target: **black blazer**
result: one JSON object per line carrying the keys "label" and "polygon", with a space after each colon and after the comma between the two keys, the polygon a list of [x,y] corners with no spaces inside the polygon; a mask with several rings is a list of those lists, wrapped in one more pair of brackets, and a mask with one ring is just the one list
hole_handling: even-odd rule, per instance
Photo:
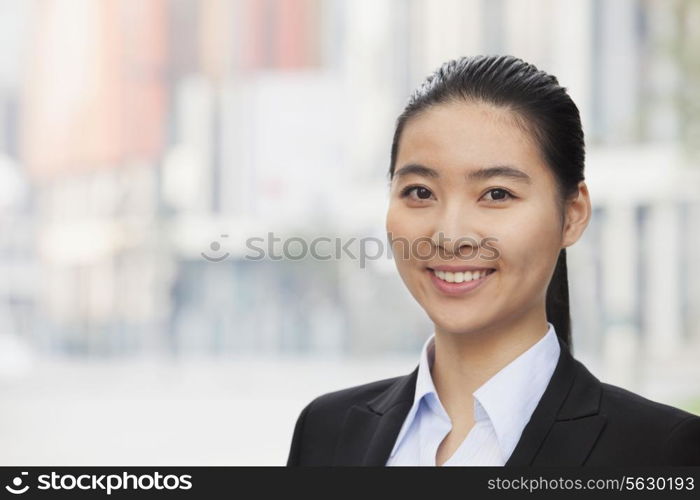
{"label": "black blazer", "polygon": [[[663,465],[700,465],[700,417],[674,407],[649,400],[622,388],[601,382],[580,362],[573,357],[566,343],[559,339],[561,354],[551,379],[505,466],[597,465],[628,466]],[[413,401],[418,365],[410,374],[376,381],[324,394],[317,397],[304,407],[296,421],[287,466],[345,465],[384,466]]]}

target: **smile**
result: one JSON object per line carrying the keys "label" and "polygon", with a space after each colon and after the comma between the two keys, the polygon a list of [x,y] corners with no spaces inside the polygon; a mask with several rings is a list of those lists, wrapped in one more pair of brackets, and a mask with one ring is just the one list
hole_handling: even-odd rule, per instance
{"label": "smile", "polygon": [[435,275],[440,279],[446,281],[450,283],[461,283],[466,281],[470,281],[479,279],[485,276],[494,270],[469,271],[461,272],[449,272],[436,270],[432,270]]}
{"label": "smile", "polygon": [[425,271],[429,273],[431,280],[437,289],[441,292],[450,295],[457,295],[469,292],[479,287],[487,281],[490,275],[497,271],[494,269],[480,270],[476,271],[454,272],[434,270],[429,268]]}

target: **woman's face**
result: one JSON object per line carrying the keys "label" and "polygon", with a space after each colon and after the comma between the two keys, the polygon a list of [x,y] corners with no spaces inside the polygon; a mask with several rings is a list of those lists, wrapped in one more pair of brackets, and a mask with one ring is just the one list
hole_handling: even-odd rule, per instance
{"label": "woman's face", "polygon": [[[543,314],[547,287],[561,249],[573,243],[583,230],[585,223],[565,232],[558,201],[555,180],[530,135],[519,127],[510,111],[482,103],[453,102],[432,107],[407,121],[401,137],[391,187],[386,227],[397,267],[402,279],[414,297],[426,311],[439,330],[457,333],[493,328],[537,311]],[[461,272],[473,268],[490,269],[485,277]],[[453,274],[442,272],[435,268],[450,269]]]}

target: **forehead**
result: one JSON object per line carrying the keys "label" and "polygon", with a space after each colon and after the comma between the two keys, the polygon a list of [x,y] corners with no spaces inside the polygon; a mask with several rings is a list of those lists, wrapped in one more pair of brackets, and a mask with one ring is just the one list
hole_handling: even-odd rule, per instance
{"label": "forehead", "polygon": [[461,175],[465,168],[477,168],[490,165],[512,165],[534,176],[547,172],[539,149],[531,134],[523,129],[517,121],[518,117],[510,110],[479,102],[463,102],[459,101],[441,104],[433,106],[413,117],[406,123],[400,141],[396,167],[411,161],[428,165],[436,169]]}

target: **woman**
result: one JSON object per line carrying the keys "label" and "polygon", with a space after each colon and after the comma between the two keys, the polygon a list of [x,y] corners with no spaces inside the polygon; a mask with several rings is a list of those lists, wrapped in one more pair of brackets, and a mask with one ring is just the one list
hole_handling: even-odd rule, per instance
{"label": "woman", "polygon": [[477,56],[446,62],[415,91],[397,122],[391,153],[390,196],[386,227],[398,270],[406,286],[434,323],[434,333],[424,344],[418,366],[411,373],[320,395],[303,409],[296,423],[287,465],[700,465],[700,417],[599,381],[572,355],[565,248],[579,240],[591,217],[590,197],[584,179],[584,139],[578,109],[556,78],[513,56]]}

